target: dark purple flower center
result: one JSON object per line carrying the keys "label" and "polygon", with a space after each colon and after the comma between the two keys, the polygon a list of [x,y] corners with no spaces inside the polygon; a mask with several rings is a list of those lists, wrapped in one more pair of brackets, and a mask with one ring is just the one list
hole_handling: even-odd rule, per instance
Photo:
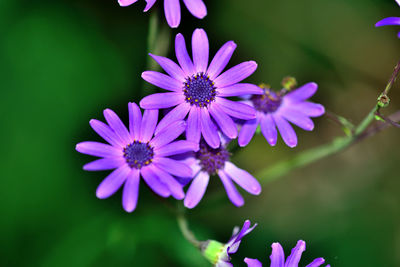
{"label": "dark purple flower center", "polygon": [[192,105],[195,105],[199,107],[206,107],[209,103],[215,99],[217,93],[216,88],[213,81],[211,81],[207,75],[203,73],[199,73],[193,76],[188,77],[184,83],[183,91],[185,96],[185,100]]}
{"label": "dark purple flower center", "polygon": [[254,95],[251,99],[254,105],[254,108],[259,111],[266,113],[271,113],[277,110],[281,104],[282,100],[282,98],[280,95],[269,89],[266,89],[264,94],[262,95]]}
{"label": "dark purple flower center", "polygon": [[198,152],[196,154],[196,158],[200,160],[200,165],[202,168],[202,170],[207,172],[210,174],[214,174],[216,173],[218,169],[220,169],[224,167],[226,161],[229,160],[230,154],[225,148],[221,146],[220,148],[216,149],[214,149],[209,146],[203,141],[201,141],[200,144],[200,148]]}
{"label": "dark purple flower center", "polygon": [[132,168],[140,169],[142,167],[150,164],[152,161],[154,155],[153,148],[147,143],[142,143],[138,141],[134,141],[134,142],[125,147],[123,151],[124,153],[124,157],[129,166]]}

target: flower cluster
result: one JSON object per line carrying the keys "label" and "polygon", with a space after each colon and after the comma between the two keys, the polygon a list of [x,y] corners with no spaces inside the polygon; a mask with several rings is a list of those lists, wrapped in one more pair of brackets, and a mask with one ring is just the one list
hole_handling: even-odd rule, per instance
{"label": "flower cluster", "polygon": [[[388,17],[376,23],[375,26],[378,27],[382,26],[395,25],[400,26],[400,17]],[[400,6],[400,0],[395,0],[398,5]],[[398,34],[398,38],[400,38],[400,31]]]}

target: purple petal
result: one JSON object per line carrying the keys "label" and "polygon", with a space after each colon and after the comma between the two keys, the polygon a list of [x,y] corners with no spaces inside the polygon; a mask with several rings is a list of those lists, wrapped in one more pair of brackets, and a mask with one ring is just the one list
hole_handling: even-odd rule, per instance
{"label": "purple petal", "polygon": [[122,185],[125,181],[131,170],[131,168],[129,168],[127,164],[124,164],[117,169],[115,170],[106,177],[101,183],[98,187],[96,191],[96,196],[100,199],[104,199],[109,197],[115,193]]}
{"label": "purple petal", "polygon": [[231,162],[227,161],[228,162],[225,162],[224,170],[233,181],[234,181],[245,190],[251,194],[255,195],[259,195],[261,192],[261,186],[257,180],[250,174],[248,172],[237,167],[233,164]]}
{"label": "purple petal", "polygon": [[229,246],[227,250],[228,255],[232,254],[237,252],[238,249],[242,238],[251,232],[257,225],[258,224],[254,224],[250,229],[251,222],[248,220],[246,220],[243,225],[239,233],[235,228],[234,231],[233,235],[231,239],[228,243]]}
{"label": "purple petal", "polygon": [[167,127],[172,123],[179,120],[183,120],[186,116],[190,109],[190,104],[189,104],[185,102],[180,104],[176,107],[167,113],[164,117],[159,123],[155,131],[155,135],[156,135],[166,127]]}
{"label": "purple petal", "polygon": [[157,124],[158,116],[158,110],[145,110],[143,116],[141,123],[140,132],[140,139],[138,139],[142,142],[146,142],[150,141],[150,140],[153,135],[155,128]]}
{"label": "purple petal", "polygon": [[205,172],[201,171],[194,179],[191,184],[186,194],[186,196],[184,200],[184,206],[190,209],[194,208],[200,201],[204,195],[205,192],[209,182],[209,174]]}
{"label": "purple petal", "polygon": [[220,170],[219,169],[218,174],[222,182],[227,193],[228,197],[233,204],[238,207],[242,206],[244,204],[244,200],[243,198],[237,190],[230,178],[228,177],[224,171]]}
{"label": "purple petal", "polygon": [[325,263],[325,260],[322,258],[317,258],[315,259],[314,259],[311,263],[306,266],[307,267],[318,267]]}
{"label": "purple petal", "polygon": [[138,1],[139,0],[118,0],[119,5],[123,7],[128,6]]}
{"label": "purple petal", "polygon": [[293,110],[297,112],[300,112],[310,117],[318,117],[324,114],[325,112],[325,107],[320,104],[318,104],[310,102],[297,102],[299,103],[292,104],[286,108]]}
{"label": "purple petal", "polygon": [[130,103],[128,104],[129,120],[129,125],[130,133],[133,139],[135,140],[139,139],[140,135],[140,128],[142,119],[142,115],[140,110],[136,103]]}
{"label": "purple petal", "polygon": [[197,151],[199,148],[199,144],[194,142],[183,140],[179,140],[159,148],[154,148],[154,151],[157,156],[161,157],[165,157],[184,153],[192,151]]}
{"label": "purple petal", "polygon": [[165,14],[168,24],[171,28],[176,28],[179,26],[181,17],[180,5],[179,1],[181,0],[164,0],[164,10]]}
{"label": "purple petal", "polygon": [[171,124],[170,123],[170,127],[164,129],[160,132],[150,141],[150,145],[155,148],[157,147],[161,147],[173,141],[177,138],[185,131],[186,127],[186,122],[184,121],[176,121]]}
{"label": "purple petal", "polygon": [[249,267],[262,267],[262,263],[256,259],[246,258],[245,257],[244,261],[247,265]]}
{"label": "purple petal", "polygon": [[163,170],[173,175],[183,177],[192,177],[192,169],[186,164],[182,162],[173,159],[162,157],[158,157],[153,159],[153,163],[158,167]]}
{"label": "purple petal", "polygon": [[176,92],[180,92],[182,90],[183,86],[183,82],[181,82],[167,75],[154,71],[146,71],[142,73],[141,77],[146,81],[154,85],[163,89]]}
{"label": "purple petal", "polygon": [[192,15],[200,19],[204,18],[207,14],[207,10],[205,5],[202,0],[184,0],[185,5]]}
{"label": "purple petal", "polygon": [[302,101],[306,100],[315,94],[318,88],[318,86],[316,83],[310,82],[294,90],[286,95],[285,98],[289,98],[292,101]]}
{"label": "purple petal", "polygon": [[179,81],[184,82],[185,80],[185,75],[183,71],[176,63],[169,59],[165,57],[159,56],[154,55],[150,53],[149,55],[166,71],[169,75]]}
{"label": "purple petal", "polygon": [[100,135],[103,139],[113,146],[123,148],[124,144],[121,140],[109,126],[102,122],[94,119],[93,119],[89,121],[90,125],[96,133]]}
{"label": "purple petal", "polygon": [[271,146],[275,146],[277,142],[277,138],[278,134],[274,120],[271,114],[266,114],[260,119],[260,123],[261,131],[267,141]]}
{"label": "purple petal", "polygon": [[144,167],[141,169],[141,173],[144,180],[149,187],[157,194],[163,197],[169,197],[171,194],[168,188],[165,184],[161,182],[157,175],[154,172],[153,167],[154,166],[151,165]]}
{"label": "purple petal", "polygon": [[380,21],[375,24],[376,27],[392,25],[400,25],[400,17],[390,17],[386,18]]}
{"label": "purple petal", "polygon": [[216,263],[215,267],[233,267],[233,264],[229,262],[221,260],[220,260]]}
{"label": "purple petal", "polygon": [[211,62],[208,68],[207,72],[210,77],[211,80],[213,80],[221,73],[228,63],[233,53],[237,46],[233,41],[228,41],[230,42],[225,43],[218,51]]}
{"label": "purple petal", "polygon": [[271,264],[271,266],[269,267],[284,267],[285,262],[285,258],[284,253],[282,246],[278,243],[274,243],[270,246],[272,247],[272,252],[270,256]]}
{"label": "purple petal", "polygon": [[136,209],[137,203],[139,191],[140,171],[137,169],[131,169],[131,171],[128,176],[124,185],[122,196],[122,205],[126,212],[132,212]]}
{"label": "purple petal", "polygon": [[300,240],[296,243],[298,244],[291,250],[291,254],[288,257],[285,264],[285,267],[297,267],[299,262],[301,258],[302,253],[305,251],[306,245],[304,241]]}
{"label": "purple petal", "polygon": [[209,44],[206,32],[202,29],[197,29],[193,32],[192,39],[192,48],[193,60],[195,68],[197,73],[205,73],[207,69],[208,64],[209,52]]}
{"label": "purple petal", "polygon": [[232,119],[219,107],[217,103],[212,103],[209,107],[209,111],[211,115],[218,125],[224,134],[229,138],[234,139],[236,138],[238,134],[236,125]]}
{"label": "purple petal", "polygon": [[222,88],[218,88],[218,96],[223,97],[230,97],[246,95],[254,95],[254,94],[258,95],[263,94],[264,90],[259,87],[253,84],[243,83],[239,83],[226,87]]}
{"label": "purple petal", "polygon": [[290,110],[291,109],[283,109],[279,111],[279,113],[280,115],[292,123],[303,129],[308,131],[312,131],[314,128],[314,124],[312,120],[308,117],[302,113]]}
{"label": "purple petal", "polygon": [[243,80],[250,76],[257,68],[257,63],[254,61],[248,61],[239,64],[231,68],[220,75],[214,80],[216,87],[219,88],[230,86]]}
{"label": "purple petal", "polygon": [[218,134],[217,129],[213,122],[212,122],[208,112],[205,108],[201,108],[200,110],[201,130],[202,133],[204,138],[208,145],[212,147],[213,148],[218,148],[220,145],[220,138]]}
{"label": "purple petal", "polygon": [[126,162],[123,157],[116,157],[114,158],[104,158],[93,161],[84,165],[83,168],[84,170],[89,171],[100,171],[114,169],[119,167],[124,164]]}
{"label": "purple petal", "polygon": [[155,165],[154,164],[153,169],[154,173],[158,176],[161,181],[166,185],[171,193],[171,194],[175,199],[182,200],[185,196],[185,194],[183,190],[183,186],[173,177],[168,173]]}
{"label": "purple petal", "polygon": [[147,96],[143,98],[140,102],[140,104],[141,108],[146,109],[160,109],[169,108],[175,106],[184,102],[185,100],[184,95],[181,93],[172,92],[169,92],[165,93],[158,93]]}
{"label": "purple petal", "polygon": [[251,141],[252,137],[253,137],[258,125],[259,125],[259,121],[257,118],[245,122],[240,131],[239,134],[238,142],[239,146],[243,147],[247,145]]}
{"label": "purple petal", "polygon": [[251,106],[247,104],[241,102],[233,101],[220,97],[216,97],[216,103],[218,103],[222,110],[226,113],[232,117],[245,120],[248,120],[256,118],[256,110]]}
{"label": "purple petal", "polygon": [[188,118],[187,122],[186,137],[187,140],[192,141],[198,143],[200,142],[201,133],[200,110],[201,108],[194,105],[191,108]]}
{"label": "purple petal", "polygon": [[107,110],[104,110],[104,116],[109,125],[120,138],[124,143],[124,145],[128,144],[132,142],[131,136],[126,127],[115,112],[109,109],[105,109]]}
{"label": "purple petal", "polygon": [[191,75],[195,74],[195,69],[193,64],[189,56],[188,52],[186,48],[185,40],[182,34],[181,35],[180,33],[176,35],[175,42],[175,53],[178,61],[184,72],[186,77],[193,76]]}
{"label": "purple petal", "polygon": [[153,6],[156,1],[157,0],[146,0],[146,4],[147,3],[145,8],[144,11],[145,12],[146,12]]}
{"label": "purple petal", "polygon": [[297,144],[297,137],[295,132],[292,127],[285,119],[280,116],[275,115],[273,118],[279,131],[282,138],[286,144],[290,147],[295,147]]}
{"label": "purple petal", "polygon": [[122,157],[123,155],[122,148],[121,150],[109,145],[101,143],[89,141],[85,141],[87,142],[82,142],[77,144],[76,146],[76,150],[81,153],[93,156],[100,157],[110,158],[115,157]]}

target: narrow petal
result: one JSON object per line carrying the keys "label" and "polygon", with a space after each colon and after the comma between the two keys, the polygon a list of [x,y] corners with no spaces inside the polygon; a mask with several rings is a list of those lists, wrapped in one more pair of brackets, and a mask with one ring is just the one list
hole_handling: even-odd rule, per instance
{"label": "narrow petal", "polygon": [[214,80],[223,70],[229,62],[231,58],[233,53],[237,46],[233,41],[228,41],[230,42],[225,43],[218,51],[212,60],[208,68],[207,72],[210,77],[211,80]]}
{"label": "narrow petal", "polygon": [[238,134],[236,125],[232,119],[219,107],[217,103],[212,103],[209,107],[209,111],[211,115],[218,125],[224,134],[228,137],[232,139],[236,138]]}
{"label": "narrow petal", "polygon": [[259,120],[257,118],[255,119],[249,120],[244,123],[239,133],[239,135],[238,142],[239,146],[243,147],[249,144],[249,143],[254,135],[259,124]]}
{"label": "narrow petal", "polygon": [[146,71],[142,73],[141,77],[146,81],[156,86],[166,90],[177,92],[182,90],[183,86],[183,82],[181,82],[167,75],[154,71]]}
{"label": "narrow petal", "polygon": [[131,172],[130,172],[124,185],[122,196],[122,205],[126,212],[132,212],[136,209],[137,203],[139,191],[140,171],[137,169],[131,169]]}
{"label": "narrow petal", "polygon": [[115,193],[122,185],[125,181],[131,170],[128,166],[129,165],[124,164],[117,169],[115,170],[106,177],[101,183],[98,187],[96,191],[96,196],[100,199],[104,199],[109,197]]}
{"label": "narrow petal", "polygon": [[176,121],[172,123],[171,122],[170,127],[166,128],[160,132],[150,141],[150,145],[155,148],[157,147],[161,147],[173,141],[177,138],[185,131],[186,127],[186,122],[184,121]]}
{"label": "narrow petal", "polygon": [[214,80],[216,87],[219,88],[230,86],[243,80],[250,76],[257,68],[257,63],[254,61],[248,61],[239,64],[231,68],[223,73]]}
{"label": "narrow petal", "polygon": [[318,117],[324,114],[325,112],[325,107],[320,104],[318,104],[310,102],[300,102],[291,105],[286,108],[293,110],[297,112],[300,112],[310,117]]}
{"label": "narrow petal", "polygon": [[205,108],[201,108],[200,111],[201,127],[201,131],[205,140],[210,147],[214,148],[218,148],[220,145],[220,138],[218,134],[217,129],[213,122],[212,122],[208,112]]}
{"label": "narrow petal", "polygon": [[155,135],[156,135],[166,127],[167,127],[172,123],[179,120],[183,120],[186,116],[190,109],[190,104],[189,104],[185,102],[180,104],[176,107],[167,113],[159,123],[155,131]]}
{"label": "narrow petal", "polygon": [[109,158],[116,157],[122,157],[123,155],[122,150],[121,150],[109,145],[101,143],[89,141],[85,141],[87,142],[82,142],[77,144],[76,146],[76,150],[81,153],[93,156]]}
{"label": "narrow petal", "polygon": [[297,136],[294,130],[290,124],[283,118],[279,116],[274,116],[273,118],[279,131],[282,138],[286,144],[290,147],[295,147],[297,144]]}
{"label": "narrow petal", "polygon": [[132,142],[131,136],[126,127],[115,112],[110,109],[106,109],[103,113],[106,120],[110,126],[114,131],[120,138],[124,143],[122,144],[124,145],[128,144]]}
{"label": "narrow petal", "polygon": [[184,72],[186,77],[189,77],[195,74],[195,69],[193,64],[189,56],[186,46],[185,40],[182,34],[181,35],[180,33],[176,35],[175,42],[175,53],[178,61]]}
{"label": "narrow petal", "polygon": [[119,5],[123,7],[128,6],[138,1],[139,0],[118,0]]}
{"label": "narrow petal", "polygon": [[169,92],[167,93],[158,93],[146,96],[140,102],[140,104],[141,108],[146,109],[160,109],[169,108],[175,106],[184,102],[184,95],[181,93]]}
{"label": "narrow petal", "polygon": [[277,142],[278,133],[276,127],[275,122],[271,114],[266,114],[260,119],[260,123],[261,131],[267,141],[271,146],[275,146]]}
{"label": "narrow petal", "polygon": [[190,111],[187,122],[186,137],[187,140],[192,141],[196,143],[200,143],[201,134],[200,109],[202,109],[198,107],[194,105],[193,105],[190,110]]}
{"label": "narrow petal", "polygon": [[130,133],[133,139],[135,140],[139,139],[140,135],[140,130],[142,118],[142,115],[140,110],[137,104],[135,103],[130,103],[128,104],[129,118],[129,127]]}
{"label": "narrow petal", "polygon": [[240,193],[237,190],[235,186],[231,180],[226,174],[224,171],[220,170],[219,169],[218,174],[222,182],[227,193],[228,197],[233,204],[238,207],[242,206],[244,204],[244,200]]}
{"label": "narrow petal", "polygon": [[163,157],[156,157],[158,158],[154,158],[153,162],[156,166],[165,171],[173,175],[183,177],[192,177],[192,170],[189,166],[184,163],[180,161],[169,158]]}
{"label": "narrow petal", "polygon": [[206,32],[202,29],[197,29],[193,32],[192,39],[192,46],[193,60],[195,68],[197,73],[206,72],[208,64],[209,52],[209,44]]}
{"label": "narrow petal", "polygon": [[199,144],[194,142],[183,140],[179,140],[166,145],[159,148],[154,148],[154,152],[157,157],[165,157],[184,153],[193,151],[197,151],[199,148]]}
{"label": "narrow petal", "polygon": [[240,231],[236,231],[236,229],[233,230],[235,230],[232,237],[230,241],[229,241],[227,245],[229,246],[227,250],[228,254],[228,255],[236,253],[238,249],[241,242],[241,239],[252,231],[257,225],[258,224],[255,224],[251,227],[250,228],[251,224],[250,220],[246,220],[243,225]]}
{"label": "narrow petal", "polygon": [[203,1],[201,0],[184,0],[185,5],[192,15],[200,19],[204,18],[207,14],[207,10],[205,5]]}
{"label": "narrow petal", "polygon": [[226,87],[222,88],[218,88],[218,96],[223,97],[230,97],[248,95],[258,95],[263,94],[263,89],[253,84],[243,83],[239,83]]}
{"label": "narrow petal", "polygon": [[318,267],[325,263],[325,260],[322,258],[317,258],[315,259],[314,259],[311,263],[306,266],[307,267]]}
{"label": "narrow petal", "polygon": [[150,141],[150,140],[153,135],[155,128],[157,124],[158,116],[158,110],[145,110],[143,116],[140,129],[140,141],[142,142],[146,142]]}
{"label": "narrow petal", "polygon": [[248,120],[256,118],[256,110],[251,106],[247,104],[241,102],[233,101],[226,99],[222,97],[216,97],[216,103],[218,103],[222,110],[226,113],[232,117],[245,120]]}
{"label": "narrow petal", "polygon": [[119,136],[118,137],[115,133],[109,126],[102,122],[94,119],[91,119],[89,123],[93,130],[106,141],[113,146],[122,148],[124,145]]}
{"label": "narrow petal", "polygon": [[114,158],[104,158],[93,161],[84,165],[83,168],[84,170],[89,171],[101,171],[113,169],[117,168],[124,164],[126,162],[123,157],[116,157]]}
{"label": "narrow petal", "polygon": [[398,5],[400,6],[400,0],[395,0]]}
{"label": "narrow petal", "polygon": [[168,24],[171,28],[176,28],[179,26],[181,18],[181,13],[179,0],[164,0],[164,10],[165,14]]}
{"label": "narrow petal", "polygon": [[244,261],[247,265],[249,267],[262,267],[262,263],[256,259],[246,258],[245,257]]}
{"label": "narrow petal", "polygon": [[228,162],[225,162],[224,170],[233,181],[235,182],[245,190],[251,194],[255,195],[259,195],[261,192],[261,186],[257,180],[250,174],[248,172],[237,167],[233,164],[231,162],[227,161]]}
{"label": "narrow petal", "polygon": [[270,256],[271,264],[271,266],[269,267],[284,267],[285,262],[285,258],[284,251],[282,247],[279,243],[274,243],[270,246],[272,247],[272,252]]}
{"label": "narrow petal", "polygon": [[171,194],[175,199],[182,200],[185,196],[185,194],[183,190],[183,186],[173,177],[168,173],[155,165],[154,164],[153,169],[154,173],[158,176],[161,181],[166,185],[171,193]]}
{"label": "narrow petal", "polygon": [[312,131],[314,128],[314,124],[312,120],[307,116],[302,113],[290,110],[291,109],[281,109],[283,110],[279,112],[280,115],[292,123],[303,129],[308,131]]}
{"label": "narrow petal", "polygon": [[149,187],[157,194],[163,197],[169,197],[171,194],[168,188],[165,184],[160,181],[159,177],[155,174],[151,165],[148,166],[144,167],[141,169],[141,173],[144,180]]}
{"label": "narrow petal", "polygon": [[286,95],[285,98],[289,98],[292,101],[302,101],[306,100],[315,94],[318,88],[318,86],[316,83],[310,82],[294,90]]}
{"label": "narrow petal", "polygon": [[150,53],[149,55],[167,72],[170,76],[181,82],[184,82],[185,80],[185,75],[183,71],[176,63],[169,59],[165,57],[159,56],[154,55]]}
{"label": "narrow petal", "polygon": [[190,209],[194,208],[200,201],[204,195],[209,182],[209,174],[201,171],[194,179],[191,184],[186,194],[186,196],[184,200],[184,206]]}
{"label": "narrow petal", "polygon": [[298,244],[291,250],[291,254],[288,257],[285,264],[285,267],[297,267],[299,262],[301,258],[302,253],[305,251],[306,247],[306,245],[304,241],[300,240],[296,243]]}
{"label": "narrow petal", "polygon": [[145,8],[144,11],[145,12],[146,12],[153,6],[156,1],[157,0],[146,0],[146,4],[147,3]]}
{"label": "narrow petal", "polygon": [[392,25],[400,25],[400,17],[390,17],[386,18],[380,21],[375,24],[376,27]]}

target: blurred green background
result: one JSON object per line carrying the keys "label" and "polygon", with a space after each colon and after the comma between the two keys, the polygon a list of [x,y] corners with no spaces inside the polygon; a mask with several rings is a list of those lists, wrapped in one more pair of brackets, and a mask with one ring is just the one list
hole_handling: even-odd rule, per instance
{"label": "blurred green background", "polygon": [[[146,43],[149,15],[142,12],[145,0],[127,8],[118,7],[117,1],[62,0],[56,1],[1,0],[0,5],[0,109],[1,115],[0,266],[209,266],[199,253],[181,236],[173,215],[163,203],[142,184],[137,211],[131,214],[123,212],[120,193],[106,200],[96,200],[95,189],[108,172],[89,173],[82,170],[82,165],[93,159],[75,152],[75,143],[85,140],[100,140],[90,128],[88,122],[92,117],[103,120],[102,109],[111,108],[126,119],[128,101],[139,101],[142,82],[140,75],[146,64]],[[224,189],[218,179],[213,179],[203,200],[197,208],[188,212],[189,223],[200,239],[228,240],[233,227],[248,219],[259,224],[252,234],[246,237],[234,259],[235,266],[244,266],[243,258],[247,256],[269,262],[270,244],[279,240],[288,254],[299,238],[307,241],[307,249],[301,263],[305,265],[314,258],[322,256],[333,266],[400,266],[400,182],[399,178],[400,148],[399,130],[391,128],[352,147],[344,152],[295,171],[268,185],[257,198],[244,193],[247,203],[241,208],[235,208],[226,198],[215,207],[209,197]],[[181,32],[188,38],[196,27],[204,27],[208,33],[213,54],[226,41],[233,40],[239,45],[230,65],[254,58],[260,67],[248,81],[256,83],[266,82],[278,87],[282,78],[287,75],[296,76],[300,84],[312,81],[319,83],[319,90],[313,100],[324,104],[327,108],[358,123],[375,103],[400,56],[396,27],[374,28],[375,22],[387,16],[400,16],[400,9],[393,0],[289,0],[285,1],[261,0],[208,0],[208,16],[203,20],[193,19],[184,7],[182,25],[170,34]],[[271,148],[262,137],[256,137],[250,145],[233,156],[234,163],[253,173],[308,148],[325,143],[342,134],[340,128],[324,117],[316,119],[316,131],[306,132],[296,128],[300,142],[295,149],[286,148],[280,139],[276,148]],[[392,104],[384,111],[388,114],[400,108],[400,87],[396,84],[391,93]],[[161,23],[166,23],[162,11]],[[162,0],[155,7],[162,8]]]}

